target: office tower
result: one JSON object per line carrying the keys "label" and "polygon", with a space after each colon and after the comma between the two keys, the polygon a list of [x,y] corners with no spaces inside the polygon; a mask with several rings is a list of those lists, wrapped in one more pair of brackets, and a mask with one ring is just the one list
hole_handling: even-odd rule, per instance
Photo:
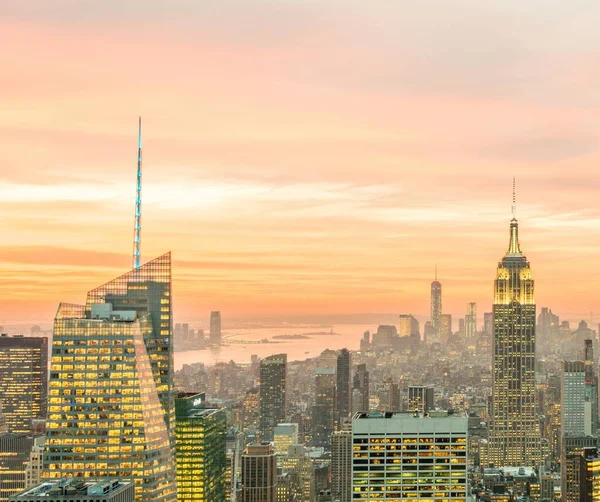
{"label": "office tower", "polygon": [[277,458],[272,444],[266,442],[259,444],[249,444],[242,455],[242,485],[241,502],[276,502],[277,492]]}
{"label": "office tower", "polygon": [[205,409],[205,403],[204,394],[181,394],[175,399],[176,411],[176,464],[177,502],[190,501],[225,502],[226,481],[225,477],[226,465],[226,441],[227,423],[225,411],[216,409]]}
{"label": "office tower", "polygon": [[293,476],[289,473],[285,471],[281,468],[278,468],[277,475],[277,491],[276,502],[294,502],[295,499],[293,481]]}
{"label": "office tower", "polygon": [[95,482],[68,478],[60,480],[44,482],[28,489],[10,498],[10,502],[64,502],[67,500],[70,502],[134,502],[134,484],[128,481],[110,480]]}
{"label": "office tower", "polygon": [[29,460],[26,465],[25,470],[25,488],[27,488],[40,484],[43,467],[43,455],[45,444],[45,436],[35,437],[29,457]]}
{"label": "office tower", "polygon": [[244,440],[244,434],[237,429],[237,427],[231,427],[226,436],[226,449],[227,463],[225,475],[226,482],[225,497],[226,501],[232,501],[232,494],[237,494],[237,488],[239,484],[241,475],[241,455],[243,450]]}
{"label": "office tower", "polygon": [[260,415],[260,389],[257,387],[253,387],[246,392],[242,405],[243,415],[243,429],[245,430],[249,428],[256,429],[259,427]]}
{"label": "office tower", "polygon": [[452,318],[451,314],[441,314],[439,318],[439,328],[438,326],[439,340],[443,343],[447,343],[453,334],[452,329]]}
{"label": "office tower", "polygon": [[17,494],[25,488],[25,471],[34,440],[33,436],[22,434],[16,434],[8,433],[0,435],[0,502],[7,502],[11,496]]}
{"label": "office tower", "polygon": [[592,436],[581,437],[566,436],[562,438],[561,453],[561,500],[564,502],[577,502],[580,500],[581,478],[581,456],[585,449],[592,448],[597,448],[598,444],[597,438]]}
{"label": "office tower", "polygon": [[580,479],[579,502],[594,502],[600,500],[600,457],[598,454],[598,448],[584,448],[580,458]]}
{"label": "office tower", "polygon": [[434,330],[437,331],[439,330],[440,322],[440,317],[442,314],[442,287],[441,283],[437,279],[437,266],[436,269],[435,280],[431,284],[430,314],[430,319]]}
{"label": "office tower", "polygon": [[10,336],[2,334],[0,338],[0,404],[5,423],[9,432],[16,434],[29,434],[32,430],[32,419],[45,419],[47,414],[48,356],[48,339],[44,337],[34,337]]}
{"label": "office tower", "polygon": [[305,446],[301,444],[289,446],[287,455],[282,458],[283,469],[287,472],[291,473],[297,481],[294,483],[295,487],[296,502],[313,502],[315,499],[314,495],[315,491],[314,465],[309,455]]}
{"label": "office tower", "polygon": [[88,479],[116,478],[134,481],[136,500],[171,501],[176,499],[174,455],[175,435],[175,413],[173,387],[173,357],[171,327],[171,257],[168,253],[88,293],[85,306],[60,303],[54,322],[46,446],[43,478],[78,477]]}
{"label": "office tower", "polygon": [[351,411],[351,353],[345,348],[340,351],[337,357],[336,380],[336,408],[335,419],[341,427],[342,422],[347,419]]}
{"label": "office tower", "polygon": [[398,333],[400,337],[406,337],[415,334],[420,334],[419,325],[419,321],[415,317],[410,314],[400,314],[399,316]]}
{"label": "office tower", "polygon": [[434,389],[433,385],[426,385],[422,386],[409,386],[408,393],[408,411],[411,412],[417,411],[426,414],[434,408]]}
{"label": "office tower", "polygon": [[260,385],[260,430],[262,439],[266,441],[272,441],[274,428],[279,423],[284,423],[286,416],[286,388],[287,354],[273,355],[261,360],[259,373]]}
{"label": "office tower", "polygon": [[416,413],[386,413],[376,412],[355,414],[352,423],[353,458],[352,463],[352,488],[355,499],[412,500],[467,500],[467,464],[468,418],[437,411],[426,417]]}
{"label": "office tower", "polygon": [[484,314],[484,333],[491,338],[492,336],[493,338],[494,330],[494,317],[493,312],[487,312],[485,313]]}
{"label": "office tower", "polygon": [[561,436],[587,436],[595,434],[595,428],[592,432],[592,402],[586,399],[586,369],[584,361],[563,361],[562,370],[561,411]]}
{"label": "office tower", "polygon": [[332,438],[331,477],[331,489],[332,499],[341,502],[351,502],[352,496],[352,429],[351,422],[348,422],[342,429],[333,433]]}
{"label": "office tower", "polygon": [[398,337],[398,333],[396,327],[392,325],[379,325],[377,331],[377,332],[373,334],[372,341],[372,346],[380,348],[391,348],[393,344],[394,339]]}
{"label": "office tower", "polygon": [[534,301],[534,282],[531,276],[530,264],[521,252],[518,236],[518,221],[513,217],[510,224],[510,238],[508,250],[498,265],[493,308],[494,320],[492,409],[489,436],[489,460],[497,467],[535,465],[540,459],[539,447],[540,439],[538,419],[536,410],[535,365],[535,329],[536,307]]}
{"label": "office tower", "polygon": [[334,370],[326,368],[318,368],[315,374],[315,398],[312,410],[313,435],[312,442],[315,446],[329,447],[330,443],[330,437],[334,430],[335,414],[336,392],[336,376]]}
{"label": "office tower", "polygon": [[277,425],[274,430],[274,445],[275,451],[278,456],[283,455],[287,455],[289,447],[295,444],[298,444],[298,423],[283,423]]}
{"label": "office tower", "polygon": [[213,346],[219,346],[222,340],[221,325],[221,315],[219,311],[212,311],[210,317],[210,344]]}
{"label": "office tower", "polygon": [[592,434],[596,435],[598,426],[598,375],[595,369],[595,364],[593,350],[593,341],[590,339],[586,339],[585,342],[584,356],[585,366],[585,400],[590,403],[591,413],[591,428]]}
{"label": "office tower", "polygon": [[400,411],[401,406],[400,403],[400,393],[399,384],[392,382],[388,382],[388,400],[387,405],[388,411]]}
{"label": "office tower", "polygon": [[476,303],[471,302],[467,304],[467,312],[465,316],[465,335],[467,340],[471,341],[475,339],[477,331],[476,323],[476,319],[477,313]]}
{"label": "office tower", "polygon": [[[353,380],[353,413],[360,411],[369,411],[369,373],[367,370],[366,364],[359,364]],[[360,399],[358,403],[354,402],[354,392],[356,391],[360,392]]]}

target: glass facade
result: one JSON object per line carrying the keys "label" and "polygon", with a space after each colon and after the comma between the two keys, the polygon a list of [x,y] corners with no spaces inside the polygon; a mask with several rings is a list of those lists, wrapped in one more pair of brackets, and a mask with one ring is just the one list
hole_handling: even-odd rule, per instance
{"label": "glass facade", "polygon": [[201,395],[195,395],[176,398],[177,498],[178,502],[188,501],[225,502],[227,461],[226,454],[226,436],[227,428],[225,410],[207,409],[200,409],[201,403],[195,404]]}
{"label": "glass facade", "polygon": [[134,480],[136,500],[172,501],[176,499],[173,426],[174,420],[174,404],[172,393],[171,279],[170,252],[88,293],[86,306],[61,304],[55,317],[51,360],[46,448],[44,454],[44,478],[83,477],[87,479],[117,478]]}
{"label": "glass facade", "polygon": [[32,432],[32,420],[46,418],[47,405],[48,339],[44,337],[26,337],[1,335],[0,340],[0,411],[9,432],[17,434],[28,434]]}

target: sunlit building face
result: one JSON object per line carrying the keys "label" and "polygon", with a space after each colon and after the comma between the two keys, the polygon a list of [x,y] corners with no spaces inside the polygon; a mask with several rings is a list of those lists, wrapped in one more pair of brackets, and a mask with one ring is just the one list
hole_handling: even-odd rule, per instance
{"label": "sunlit building face", "polygon": [[46,448],[44,456],[44,478],[81,477],[88,479],[114,478],[134,480],[137,500],[173,501],[176,495],[172,429],[174,410],[171,388],[172,356],[170,291],[171,287],[170,253],[88,293],[86,306],[61,304],[55,317],[52,350]]}

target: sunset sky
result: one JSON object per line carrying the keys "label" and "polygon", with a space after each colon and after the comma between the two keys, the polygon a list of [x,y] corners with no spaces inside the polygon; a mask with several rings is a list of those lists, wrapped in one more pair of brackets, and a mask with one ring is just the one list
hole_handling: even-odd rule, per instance
{"label": "sunset sky", "polygon": [[429,313],[429,286],[437,263],[444,290],[444,311],[463,316],[468,302],[477,301],[480,315],[491,308],[495,266],[508,247],[512,178],[516,176],[521,245],[533,268],[538,308],[547,306],[568,319],[600,317],[600,3],[592,0],[410,2],[365,0],[3,0],[0,4],[0,192],[2,239],[0,250],[0,321],[51,321],[59,301],[82,303],[87,291],[126,271],[131,265],[138,114],[143,116],[144,165],[142,261],[173,251],[175,320],[208,319],[209,310],[221,310],[225,317],[331,313],[394,312]]}

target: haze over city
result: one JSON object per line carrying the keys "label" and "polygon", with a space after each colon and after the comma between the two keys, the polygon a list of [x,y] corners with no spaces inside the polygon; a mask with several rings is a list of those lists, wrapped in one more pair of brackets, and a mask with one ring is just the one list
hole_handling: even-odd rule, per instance
{"label": "haze over city", "polygon": [[205,319],[210,310],[221,310],[226,318],[402,311],[427,316],[435,264],[444,285],[444,311],[463,316],[467,302],[478,302],[481,314],[491,306],[496,264],[507,248],[512,179],[516,175],[521,247],[533,265],[537,305],[549,305],[564,318],[589,319],[600,290],[600,273],[595,265],[600,244],[598,197],[599,34],[597,3],[544,2],[544,6],[520,2],[383,2],[154,1],[104,2],[4,0],[0,6],[0,64],[2,69],[0,165],[3,245],[0,254],[0,319],[52,321],[59,300],[80,303],[84,292],[130,268],[138,114],[144,121],[144,218],[142,258],[172,250],[175,319]]}

